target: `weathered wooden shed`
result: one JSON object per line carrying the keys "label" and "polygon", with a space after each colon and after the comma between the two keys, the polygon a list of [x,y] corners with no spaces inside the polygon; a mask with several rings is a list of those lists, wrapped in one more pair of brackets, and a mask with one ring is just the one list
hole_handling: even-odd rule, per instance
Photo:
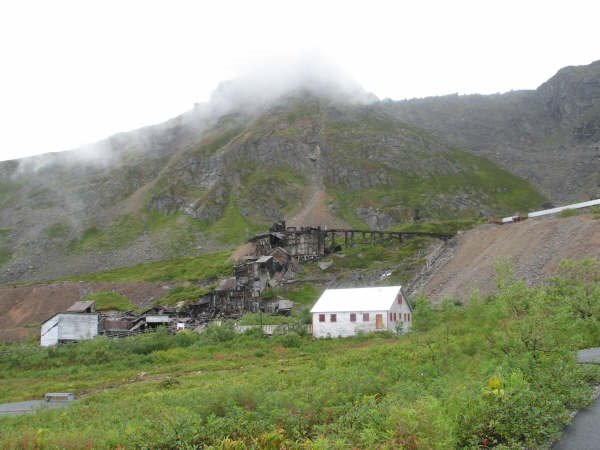
{"label": "weathered wooden shed", "polygon": [[318,338],[331,337],[343,337],[352,336],[362,332],[390,331],[409,330],[412,324],[412,307],[404,295],[401,286],[389,286],[385,287],[379,287],[344,289],[327,289],[317,301],[311,310],[313,318],[313,336]]}
{"label": "weathered wooden shed", "polygon": [[75,342],[82,340],[91,339],[98,335],[99,323],[99,315],[95,313],[63,312],[54,315],[42,324],[41,329],[40,342],[41,346],[50,346],[62,343]]}

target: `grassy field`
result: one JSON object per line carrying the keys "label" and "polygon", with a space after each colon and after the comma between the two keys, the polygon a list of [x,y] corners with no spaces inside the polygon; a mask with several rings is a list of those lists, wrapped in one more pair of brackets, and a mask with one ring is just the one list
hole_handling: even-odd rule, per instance
{"label": "grassy field", "polygon": [[215,279],[227,276],[231,273],[232,263],[229,259],[230,252],[206,253],[196,257],[174,259],[141,264],[134,266],[89,274],[79,275],[69,279],[75,281],[121,282],[130,281],[177,281]]}
{"label": "grassy field", "polygon": [[0,347],[0,401],[40,398],[47,391],[73,391],[82,399],[68,409],[42,412],[32,416],[0,418],[0,448],[296,448],[301,449],[360,448],[472,448],[497,446],[501,448],[541,448],[555,438],[569,419],[569,411],[589,403],[593,384],[600,382],[600,368],[576,365],[575,349],[600,343],[600,264],[594,260],[563,264],[562,275],[545,287],[533,289],[512,278],[507,270],[501,271],[498,296],[486,299],[472,298],[468,306],[448,301],[434,311],[424,299],[416,300],[414,331],[402,336],[388,334],[366,335],[353,338],[316,340],[297,334],[265,338],[255,332],[237,336],[230,326],[211,327],[202,335],[186,332],[171,336],[163,332],[119,340],[97,339],[74,345],[42,349],[33,344],[7,345]]}

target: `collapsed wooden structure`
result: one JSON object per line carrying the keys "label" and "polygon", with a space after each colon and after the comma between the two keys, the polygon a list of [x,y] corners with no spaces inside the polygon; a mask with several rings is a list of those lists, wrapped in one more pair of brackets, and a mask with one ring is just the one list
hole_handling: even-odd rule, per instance
{"label": "collapsed wooden structure", "polygon": [[80,301],[75,303],[66,311],[57,313],[42,323],[40,333],[40,346],[47,346],[77,342],[83,340],[91,339],[99,335],[110,337],[125,337],[155,329],[161,326],[166,326],[174,330],[185,328],[185,322],[189,321],[189,318],[179,317],[174,308],[162,307],[154,307],[138,313],[113,311],[98,312],[95,308],[95,301]]}

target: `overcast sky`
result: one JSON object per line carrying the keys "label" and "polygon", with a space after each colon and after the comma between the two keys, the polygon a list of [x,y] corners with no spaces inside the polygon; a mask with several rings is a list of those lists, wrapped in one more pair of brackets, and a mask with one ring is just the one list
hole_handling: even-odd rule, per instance
{"label": "overcast sky", "polygon": [[600,58],[598,23],[600,7],[597,1],[422,1],[258,1],[108,1],[50,1],[2,0],[0,7],[0,161],[43,152],[66,150],[123,131],[166,120],[191,108],[195,102],[205,102],[220,81],[237,77],[260,64],[278,70],[272,61],[288,61],[299,55],[319,54],[378,97],[398,99],[460,93],[492,93],[535,88],[562,67],[589,63]]}

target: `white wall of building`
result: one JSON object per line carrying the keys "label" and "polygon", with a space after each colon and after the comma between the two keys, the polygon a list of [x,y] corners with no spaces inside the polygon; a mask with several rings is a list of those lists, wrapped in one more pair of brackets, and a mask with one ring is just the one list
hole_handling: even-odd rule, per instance
{"label": "white wall of building", "polygon": [[42,324],[40,342],[41,346],[49,346],[58,344],[61,340],[77,341],[82,340],[91,339],[98,335],[98,328],[99,318],[98,314],[64,313],[59,313]]}
{"label": "white wall of building", "polygon": [[[403,294],[400,286],[326,290],[311,310],[312,314],[313,336],[317,338],[332,337],[347,337],[361,333],[383,331],[408,331],[412,324],[412,311]],[[364,320],[364,314],[368,314],[368,320]],[[347,307],[356,309],[354,310],[343,310]],[[379,328],[377,318],[380,314]],[[331,319],[335,314],[335,322]],[[351,320],[354,313],[355,321]]]}
{"label": "white wall of building", "polygon": [[40,345],[45,347],[54,345],[58,344],[58,329],[59,331],[58,324],[60,315],[56,315],[41,325],[41,332]]}
{"label": "white wall of building", "polygon": [[[401,328],[403,332],[407,331],[411,328],[412,324],[412,313],[404,297],[402,295],[402,302],[398,303],[397,298],[394,302],[388,312],[388,331],[396,331],[401,323]],[[397,315],[390,317],[390,313]],[[394,316],[396,319],[394,322]]]}
{"label": "white wall of building", "polygon": [[91,339],[98,335],[98,324],[99,320],[97,314],[61,314],[61,319],[59,323],[59,340],[80,340]]}
{"label": "white wall of building", "polygon": [[[387,316],[386,311],[353,311],[351,312],[339,312],[313,313],[313,336],[318,338],[331,337],[344,337],[353,336],[361,332],[383,331],[387,330]],[[376,329],[376,315],[381,313],[383,327],[379,330]],[[351,322],[350,317],[352,313],[356,314],[356,322]],[[363,321],[363,313],[369,314],[369,321]],[[326,317],[324,322],[319,322],[319,316],[322,314]],[[331,321],[331,314],[336,314],[336,322]]]}
{"label": "white wall of building", "polygon": [[[402,330],[406,331],[411,328],[412,318],[412,313],[404,301],[402,305],[393,305],[391,309],[387,311],[363,311],[341,312],[313,313],[312,323],[313,325],[313,336],[317,338],[333,337],[346,337],[353,336],[359,333],[364,333],[380,331],[396,331],[398,322],[402,323]],[[382,317],[382,328],[378,329],[376,321],[379,313]],[[396,321],[390,320],[390,313],[396,313]],[[325,321],[320,323],[319,318],[321,314],[325,314]],[[369,317],[368,321],[363,320],[363,313],[368,313]],[[350,321],[352,313],[356,314],[356,322]],[[332,323],[331,318],[332,313],[336,315],[336,321]],[[406,316],[403,314],[411,314]]]}

